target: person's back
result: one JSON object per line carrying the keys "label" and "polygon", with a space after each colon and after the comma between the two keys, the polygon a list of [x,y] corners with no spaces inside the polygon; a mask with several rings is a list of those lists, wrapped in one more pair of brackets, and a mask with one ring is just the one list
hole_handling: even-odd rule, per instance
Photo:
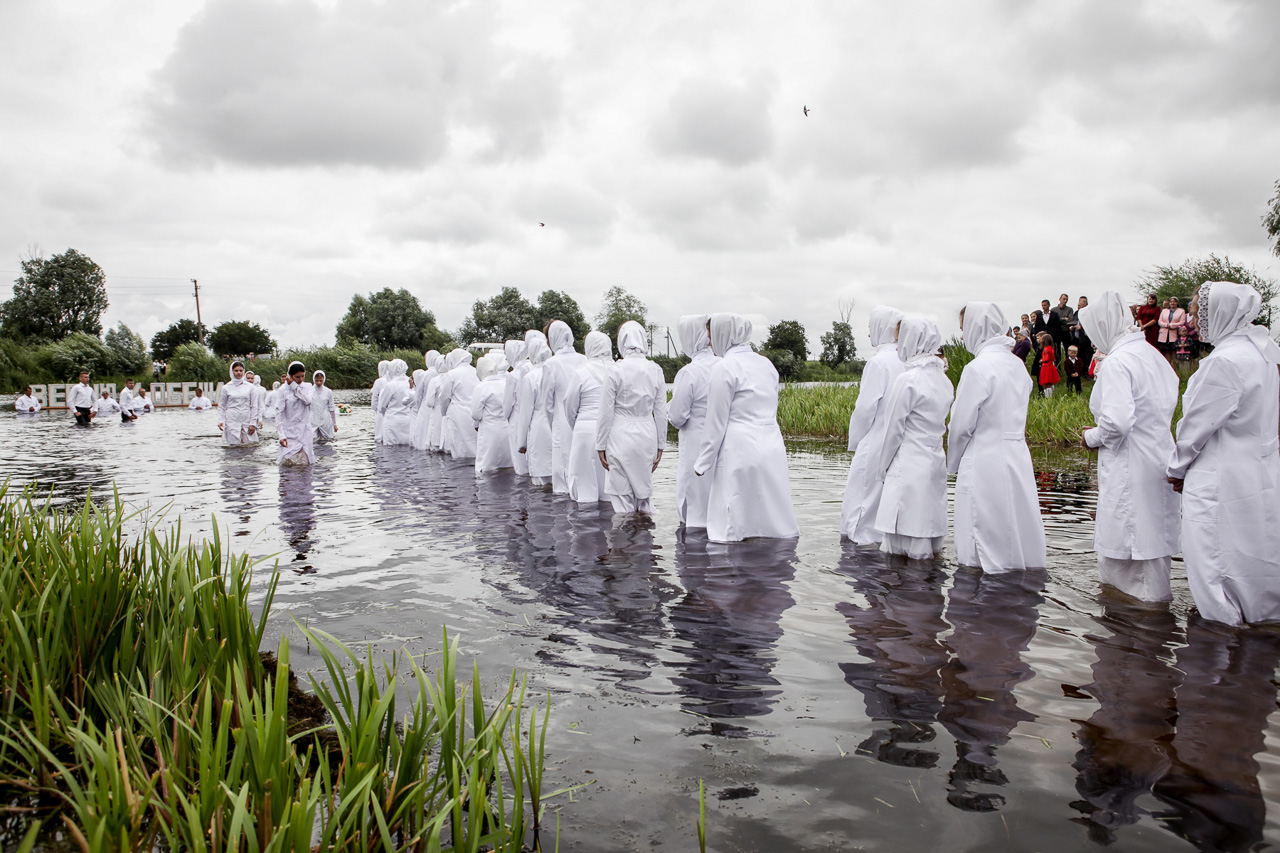
{"label": "person's back", "polygon": [[394,359],[388,369],[386,380],[382,388],[377,410],[383,414],[382,431],[382,442],[387,445],[406,445],[412,443],[412,411],[409,381],[406,375],[407,365],[402,359]]}
{"label": "person's back", "polygon": [[450,371],[446,379],[446,386],[442,393],[442,399],[447,396],[445,417],[447,421],[446,429],[450,438],[446,448],[454,459],[473,459],[476,454],[476,435],[471,418],[471,407],[472,397],[479,381],[475,367],[469,363],[464,363]]}
{"label": "person's back", "polygon": [[572,431],[563,408],[563,401],[576,372],[587,365],[587,358],[573,349],[574,336],[567,324],[557,319],[549,324],[547,332],[548,344],[554,354],[544,365],[541,383],[543,388],[541,413],[548,418],[552,428],[552,478],[553,492],[567,493],[567,470]]}
{"label": "person's back", "polygon": [[602,383],[603,389],[597,422],[595,449],[606,454],[607,488],[615,512],[651,512],[652,474],[661,456],[666,437],[667,415],[665,379],[661,368],[645,356],[648,340],[643,328],[633,320],[621,325],[618,334],[618,348],[623,357],[611,366]]}
{"label": "person's back", "polygon": [[708,478],[695,476],[694,468],[701,446],[705,426],[711,372],[720,359],[711,350],[708,329],[709,315],[686,315],[680,319],[679,328],[682,349],[691,359],[690,363],[680,368],[675,377],[672,396],[668,406],[668,418],[679,432],[679,452],[677,474],[677,515],[687,527],[706,528],[710,482]]}

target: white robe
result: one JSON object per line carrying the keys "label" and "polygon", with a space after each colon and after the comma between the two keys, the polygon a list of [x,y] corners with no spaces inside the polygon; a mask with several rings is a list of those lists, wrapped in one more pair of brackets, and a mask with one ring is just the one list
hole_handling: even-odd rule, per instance
{"label": "white robe", "polygon": [[505,375],[505,393],[504,400],[508,411],[509,429],[513,467],[517,475],[529,476],[528,454],[519,453],[520,441],[518,421],[521,382],[533,365],[526,359],[516,364],[515,368]]}
{"label": "white robe", "polygon": [[277,413],[273,407],[268,413],[268,404],[272,402],[269,394],[266,389],[256,382],[252,386],[255,399],[255,405],[257,412],[258,424],[260,428],[264,420],[269,419],[274,419]]}
{"label": "white robe", "polygon": [[412,444],[411,418],[412,412],[406,398],[410,391],[408,379],[402,374],[389,376],[381,390],[377,411],[382,414],[382,444],[391,446]]}
{"label": "white robe", "polygon": [[287,442],[287,446],[279,446],[278,464],[314,464],[315,458],[313,447],[314,428],[312,421],[313,386],[305,383],[299,384],[290,382],[277,389],[276,395],[278,440]]}
{"label": "white robe", "polygon": [[588,366],[578,370],[565,395],[563,403],[567,420],[572,432],[566,476],[569,497],[577,503],[594,503],[607,499],[607,473],[600,461],[595,443],[603,386]]}
{"label": "white robe", "polygon": [[23,395],[19,395],[15,401],[15,408],[18,413],[34,413],[41,411],[41,403],[33,396]]}
{"label": "white robe", "polygon": [[471,418],[471,398],[479,381],[475,367],[470,364],[461,364],[446,373],[440,392],[440,406],[443,412],[444,424],[444,450],[454,459],[474,459],[476,455],[476,433]]}
{"label": "white robe", "polygon": [[414,415],[412,433],[412,443],[415,449],[424,451],[430,449],[430,435],[432,407],[426,405],[427,392],[431,385],[432,381],[437,379],[439,375],[435,367],[427,369],[421,383],[416,384],[414,390],[416,401],[416,410]]}
{"label": "white robe", "polygon": [[[259,437],[256,430],[259,418],[257,406],[257,398],[252,385],[242,380],[237,384],[233,381],[223,385],[220,391],[218,404],[219,420],[224,426],[224,443],[229,446],[258,443]],[[254,427],[254,433],[250,436],[249,427]]]}
{"label": "white robe", "polygon": [[598,416],[595,447],[597,451],[605,451],[609,467],[606,488],[616,510],[645,509],[652,494],[652,472],[658,454],[665,446],[667,426],[667,404],[665,380],[661,367],[641,355],[627,355],[611,366],[604,381]]}
{"label": "white robe", "polygon": [[517,418],[520,446],[525,446],[529,473],[535,484],[544,485],[551,482],[552,470],[552,440],[551,427],[546,417],[538,415],[544,365],[533,365],[522,381],[519,397]]}
{"label": "white robe", "polygon": [[896,341],[880,345],[863,369],[854,410],[850,416],[848,449],[856,454],[851,462],[842,507],[841,536],[858,545],[879,545],[883,534],[875,528],[875,522],[884,483],[877,473],[884,436],[884,415],[888,393],[894,382],[905,370],[905,364],[898,358]]}
{"label": "white robe", "polygon": [[963,370],[951,410],[947,454],[947,472],[956,474],[954,514],[954,543],[960,565],[981,567],[984,571],[994,573],[1047,566],[1047,550],[1031,458],[1025,436],[1026,413],[1032,386],[1025,364],[1006,347],[997,343],[984,346]]}
{"label": "white robe", "polygon": [[444,447],[443,412],[440,406],[440,392],[444,385],[445,373],[438,373],[427,382],[423,405],[428,408],[428,449],[434,451],[442,451]]}
{"label": "white robe", "polygon": [[[1088,445],[1098,449],[1098,496],[1093,547],[1101,559],[1102,581],[1144,601],[1170,600],[1169,558],[1179,551],[1180,498],[1167,481],[1166,470],[1175,445],[1169,428],[1178,400],[1179,379],[1164,357],[1146,342],[1145,335],[1135,331],[1115,341],[1098,371],[1089,404],[1097,426],[1084,432]],[[1126,561],[1143,564],[1125,568]]]}
{"label": "white robe", "polygon": [[208,397],[201,395],[192,399],[188,405],[188,409],[194,411],[203,411],[212,408],[212,402]]}
{"label": "white robe", "polygon": [[571,345],[563,348],[544,363],[542,384],[545,388],[543,399],[543,414],[548,418],[552,431],[552,485],[554,493],[567,494],[567,472],[572,433],[572,428],[566,417],[562,403],[577,370],[587,367],[587,359],[585,355],[577,353]]}
{"label": "white robe", "polygon": [[313,386],[313,400],[311,408],[312,423],[315,431],[315,437],[330,440],[335,437],[335,433],[337,414],[337,407],[332,390],[326,386]]}
{"label": "white robe", "polygon": [[1176,447],[1168,467],[1167,476],[1183,478],[1181,542],[1190,588],[1202,617],[1230,625],[1280,621],[1280,443],[1277,438],[1280,427],[1280,375],[1245,334],[1234,334],[1215,342],[1215,350],[1201,361],[1183,396],[1183,415],[1178,425]]}
{"label": "white robe", "polygon": [[261,417],[263,421],[272,421],[276,419],[278,414],[277,407],[278,389],[274,389],[267,391],[258,387],[256,393],[260,394],[262,400],[261,407]]}
{"label": "white robe", "polygon": [[470,416],[476,430],[475,471],[479,474],[512,467],[510,440],[510,428],[505,409],[506,380],[504,374],[498,373],[489,376],[477,384],[471,397]]}
{"label": "white robe", "polygon": [[371,406],[374,411],[374,438],[376,444],[383,441],[383,423],[384,417],[379,407],[382,390],[386,383],[385,377],[380,375],[373,384],[371,391]]}
{"label": "white robe", "polygon": [[708,348],[696,353],[689,364],[681,368],[676,375],[671,399],[668,405],[669,422],[679,431],[679,449],[676,492],[678,518],[688,528],[703,528],[707,527],[707,511],[710,495],[711,477],[694,475],[694,466],[701,448],[706,420],[708,391],[711,372],[720,359]]}
{"label": "white robe", "polygon": [[921,363],[910,365],[895,379],[885,403],[883,443],[874,472],[884,483],[874,526],[884,537],[883,550],[919,559],[931,558],[939,551],[947,529],[947,482],[946,459],[942,445],[948,411],[953,399],[953,390],[940,359],[926,355]]}
{"label": "white robe", "polygon": [[117,401],[109,397],[99,398],[95,403],[93,409],[99,417],[106,414],[119,413],[121,410]]}
{"label": "white robe", "polygon": [[790,491],[785,445],[777,422],[778,374],[768,359],[753,352],[747,343],[730,347],[709,375],[707,413],[702,446],[694,470],[711,479],[706,533],[711,542],[729,543],[753,537],[790,538],[799,537]]}

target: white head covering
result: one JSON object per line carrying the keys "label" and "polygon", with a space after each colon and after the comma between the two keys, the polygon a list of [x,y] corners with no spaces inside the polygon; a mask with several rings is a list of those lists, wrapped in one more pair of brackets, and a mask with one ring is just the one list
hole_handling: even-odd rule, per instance
{"label": "white head covering", "polygon": [[[254,374],[254,378],[253,383],[256,386],[261,386],[261,376],[257,374]],[[279,384],[278,382],[274,383],[278,386]]]}
{"label": "white head covering", "polygon": [[886,306],[877,306],[871,310],[868,324],[871,343],[874,348],[886,344],[896,344],[896,333],[898,325],[904,317],[903,313],[897,309]]}
{"label": "white head covering", "polygon": [[414,370],[412,374],[412,379],[415,390],[422,388],[427,372],[425,369],[420,368]]}
{"label": "white head covering", "polygon": [[965,306],[963,322],[962,337],[965,348],[975,355],[988,346],[998,344],[1007,348],[1012,347],[1015,342],[1008,335],[1008,325],[1004,314],[998,306],[989,302],[970,302]]}
{"label": "white head covering", "polygon": [[473,355],[468,351],[460,348],[456,348],[447,355],[445,366],[447,372],[464,365],[469,365],[472,361]]}
{"label": "white head covering", "polygon": [[1119,339],[1136,330],[1133,324],[1132,315],[1121,295],[1112,289],[1103,292],[1089,304],[1079,310],[1077,317],[1084,331],[1097,350],[1104,353],[1109,353]]}
{"label": "white head covering", "polygon": [[[281,387],[281,383],[278,381],[274,381],[272,388],[273,391],[277,390]],[[257,381],[255,381],[255,385],[258,385]],[[255,380],[259,378],[255,376]]]}
{"label": "white head covering", "polygon": [[244,366],[242,361],[238,360],[233,360],[229,368],[230,385],[234,386],[238,386],[244,383],[244,377],[236,378],[234,374],[234,368],[238,365],[243,368]]}
{"label": "white head covering", "polygon": [[424,355],[424,364],[427,369],[433,368],[436,366],[435,361],[440,357],[440,353],[435,349],[427,351]]}
{"label": "white head covering", "polygon": [[315,370],[312,378],[313,384],[318,377],[328,377],[324,370]]}
{"label": "white head covering", "polygon": [[443,372],[445,368],[445,363],[446,359],[445,355],[435,351],[432,351],[432,359],[429,367],[436,370],[439,373]]}
{"label": "white head covering", "polygon": [[391,361],[388,371],[388,380],[394,380],[406,377],[408,370],[407,364],[403,359],[396,358]]}
{"label": "white head covering", "polygon": [[710,331],[711,345],[715,355],[724,356],[731,348],[749,343],[752,332],[752,325],[750,321],[739,315],[732,313],[717,313],[712,315],[710,322]]}
{"label": "white head covering", "polygon": [[573,332],[565,322],[556,319],[550,325],[547,332],[548,344],[554,353],[559,353],[572,351],[574,340]]}
{"label": "white head covering", "polygon": [[551,357],[552,353],[549,347],[545,336],[541,332],[531,331],[526,334],[526,342],[531,363],[536,366],[541,364]]}
{"label": "white head covering", "polygon": [[513,368],[527,358],[527,346],[523,340],[507,340],[504,345],[504,350],[506,361]]}
{"label": "white head covering", "polygon": [[378,373],[379,377],[384,379],[387,377],[390,364],[390,361],[386,360],[380,360],[378,366]]}
{"label": "white head covering", "polygon": [[1280,347],[1270,336],[1268,328],[1251,323],[1260,313],[1262,302],[1261,297],[1252,286],[1232,282],[1207,282],[1201,286],[1198,295],[1198,323],[1202,340],[1216,346],[1227,338],[1239,334],[1246,335],[1269,363],[1280,364]]}
{"label": "white head covering", "polygon": [[707,326],[710,319],[710,315],[705,314],[683,315],[678,322],[678,332],[682,349],[685,355],[692,358],[700,352],[710,348],[711,344]]}
{"label": "white head covering", "polygon": [[477,374],[478,378],[482,381],[497,373],[498,357],[492,352],[481,357],[476,364]]}
{"label": "white head covering", "polygon": [[588,367],[596,378],[602,383],[613,362],[612,355],[612,344],[607,334],[599,331],[590,331],[585,340],[585,354],[588,360]]}
{"label": "white head covering", "polygon": [[932,321],[913,315],[906,315],[899,325],[897,356],[910,367],[917,367],[927,363],[931,360],[941,363],[935,356],[941,344],[941,336],[937,327]]}
{"label": "white head covering", "polygon": [[643,327],[637,321],[627,321],[621,325],[617,333],[618,349],[623,358],[645,357],[647,353],[647,335]]}

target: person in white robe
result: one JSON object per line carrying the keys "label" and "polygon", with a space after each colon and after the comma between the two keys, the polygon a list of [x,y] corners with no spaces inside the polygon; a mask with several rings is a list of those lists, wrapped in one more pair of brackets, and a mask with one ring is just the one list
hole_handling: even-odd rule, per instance
{"label": "person in white robe", "polygon": [[154,406],[152,400],[147,397],[145,389],[139,388],[137,394],[134,399],[133,404],[135,414],[147,414],[154,413]]}
{"label": "person in white robe", "polygon": [[471,417],[471,399],[479,380],[476,370],[472,363],[473,355],[469,352],[459,348],[450,353],[450,367],[441,386],[439,403],[444,421],[444,449],[454,460],[470,460],[476,457],[476,432]]}
{"label": "person in white robe", "polygon": [[722,360],[713,367],[708,382],[707,411],[702,445],[695,464],[695,476],[710,476],[707,522],[707,537],[712,542],[729,543],[755,537],[786,539],[800,536],[791,497],[785,446],[777,421],[778,373],[769,360],[750,349],[752,323],[738,314],[720,313],[711,316],[710,335],[712,350]]}
{"label": "person in white robe", "polygon": [[137,419],[137,413],[135,410],[135,403],[137,394],[134,379],[126,379],[125,386],[120,392],[118,402],[120,409],[121,421],[132,421]]}
{"label": "person in white robe", "polygon": [[432,407],[426,405],[427,393],[433,380],[439,376],[438,366],[441,359],[440,353],[434,349],[425,353],[424,360],[426,369],[420,379],[415,378],[414,389],[416,400],[416,411],[413,428],[413,445],[416,450],[425,451],[430,448],[430,435]]}
{"label": "person in white robe", "polygon": [[1182,496],[1181,544],[1190,588],[1201,617],[1232,626],[1280,621],[1280,370],[1280,350],[1266,327],[1252,324],[1263,304],[1257,290],[1247,285],[1230,282],[1204,283],[1191,304],[1203,341],[1214,346],[1213,352],[1201,360],[1184,393],[1175,449],[1168,464],[1167,477]]}
{"label": "person in white robe", "polygon": [[39,412],[42,407],[40,402],[33,394],[31,386],[24,386],[22,394],[18,396],[15,402],[15,410],[21,414],[29,414]]}
{"label": "person in white robe", "polygon": [[842,505],[841,524],[841,537],[859,546],[880,545],[883,535],[874,527],[884,483],[878,475],[881,450],[884,438],[884,416],[889,391],[897,377],[905,371],[907,365],[898,357],[897,328],[904,315],[896,309],[878,305],[871,312],[869,319],[869,336],[876,353],[866,362],[860,379],[857,399],[849,421],[848,449],[855,454],[851,462]]}
{"label": "person in white robe", "polygon": [[443,411],[440,405],[440,392],[443,387],[445,378],[450,368],[449,355],[445,355],[437,360],[437,375],[431,378],[428,382],[423,404],[429,408],[428,427],[428,450],[435,452],[444,452],[444,418]]}
{"label": "person in white robe", "polygon": [[410,444],[416,446],[421,418],[428,416],[422,403],[424,398],[426,376],[427,372],[425,368],[414,369],[410,377],[409,390],[406,396],[406,404],[410,411]]}
{"label": "person in white robe", "polygon": [[194,396],[188,405],[188,409],[192,411],[204,411],[212,408],[212,402],[208,397],[204,395],[202,388],[196,388]]}
{"label": "person in white robe", "polygon": [[566,479],[570,498],[578,504],[595,504],[607,498],[606,471],[596,451],[596,437],[600,405],[605,381],[613,365],[612,343],[606,333],[593,331],[588,333],[584,343],[586,366],[579,368],[570,383],[563,402],[566,417],[572,430]]}
{"label": "person in white robe", "polygon": [[720,359],[712,352],[708,328],[710,314],[684,315],[677,322],[682,351],[691,359],[690,363],[680,368],[675,377],[671,399],[668,405],[669,421],[679,432],[676,489],[677,515],[681,524],[689,528],[706,528],[711,478],[694,476],[694,466],[701,448],[706,417],[710,373]]}
{"label": "person in white robe", "polygon": [[259,394],[261,399],[261,417],[263,421],[274,421],[278,415],[277,402],[279,390],[283,384],[279,381],[273,381],[271,390],[263,392],[260,382],[260,377],[254,376],[255,392]]}
{"label": "person in white robe", "polygon": [[109,392],[104,390],[100,398],[95,402],[94,411],[97,416],[101,416],[105,414],[118,414],[121,410],[119,403],[111,397]]}
{"label": "person in white robe", "polygon": [[[245,377],[246,382],[252,386],[257,414],[257,432],[254,439],[255,443],[261,435],[266,419],[274,419],[275,415],[273,410],[269,415],[267,411],[269,399],[268,391],[262,386],[262,379],[252,371],[246,370]],[[277,381],[276,387],[280,386]]]}
{"label": "person in white robe", "polygon": [[555,320],[550,323],[547,330],[548,344],[554,356],[544,364],[542,383],[542,412],[549,420],[552,431],[552,489],[554,493],[568,494],[567,472],[570,447],[572,439],[572,429],[566,417],[563,403],[568,387],[577,371],[587,365],[586,356],[576,352],[574,348],[574,336],[569,326],[561,320]]}
{"label": "person in white robe", "polygon": [[322,370],[315,370],[312,378],[314,387],[311,409],[312,422],[315,433],[314,438],[326,440],[332,440],[338,430],[337,418],[339,414],[332,390],[326,386],[326,372]]}
{"label": "person in white robe", "polygon": [[518,433],[518,452],[526,456],[530,479],[536,485],[545,485],[551,483],[552,469],[552,437],[550,424],[546,416],[535,416],[543,410],[539,406],[544,364],[552,356],[544,334],[532,330],[526,334],[530,367],[521,381],[517,403],[516,425]]}
{"label": "person in white robe", "polygon": [[230,368],[230,381],[224,384],[219,393],[218,408],[219,429],[223,431],[225,445],[230,446],[257,444],[258,416],[256,397],[253,391],[253,385],[244,380],[245,372],[243,363],[237,360],[233,362]]}
{"label": "person in white robe", "polygon": [[516,428],[520,382],[531,367],[528,357],[528,349],[526,343],[522,340],[509,340],[504,343],[505,356],[510,368],[504,376],[505,385],[504,402],[508,414],[509,428],[508,433],[511,445],[512,467],[517,475],[529,476],[527,454],[519,453],[518,429]]}
{"label": "person in white robe", "polygon": [[1098,370],[1089,402],[1096,426],[1082,431],[1082,446],[1098,452],[1098,495],[1094,537],[1101,582],[1135,598],[1152,603],[1171,600],[1170,571],[1172,555],[1179,553],[1180,498],[1167,481],[1166,469],[1174,448],[1170,426],[1178,400],[1179,380],[1173,368],[1157,349],[1148,345],[1144,334],[1133,325],[1132,315],[1121,295],[1109,289],[1078,312],[1078,320],[1094,346],[1108,357]]}
{"label": "person in white robe", "polygon": [[975,356],[962,372],[951,411],[947,453],[947,472],[957,474],[954,493],[954,543],[960,565],[979,567],[990,574],[1046,566],[1047,554],[1043,521],[1040,514],[1035,478],[1025,434],[1026,413],[1033,383],[1024,363],[1011,352],[1013,340],[1007,336],[1009,328],[999,307],[989,302],[970,302],[961,313],[962,343]]}
{"label": "person in white robe", "polygon": [[316,463],[313,445],[314,428],[311,411],[314,398],[312,386],[305,381],[305,366],[296,360],[289,365],[286,381],[279,390],[277,397],[277,430],[279,438],[279,448],[278,465],[308,465]]}
{"label": "person in white robe", "polygon": [[615,512],[652,514],[652,476],[661,459],[666,440],[667,426],[667,403],[665,377],[660,366],[647,358],[647,333],[639,323],[629,320],[618,329],[617,347],[622,359],[613,364],[605,379],[599,406],[595,445],[601,463],[607,471],[606,490]]}
{"label": "person in white robe", "polygon": [[381,388],[378,405],[375,411],[382,414],[382,443],[389,446],[410,445],[412,441],[411,419],[412,413],[407,398],[410,394],[410,390],[406,362],[397,358],[390,362],[383,387]]}
{"label": "person in white robe", "polygon": [[379,405],[382,389],[385,385],[390,361],[381,359],[378,364],[378,375],[373,384],[371,391],[371,407],[374,411],[374,439],[375,443],[381,443],[383,436],[383,417]]}
{"label": "person in white robe", "polygon": [[471,397],[470,416],[476,432],[475,470],[477,474],[493,472],[512,466],[509,426],[505,404],[506,383],[504,370],[505,357],[497,353],[490,353],[480,359],[476,367],[478,382]]}
{"label": "person in white robe", "polygon": [[885,403],[884,436],[876,472],[884,483],[874,526],[882,535],[881,551],[918,560],[933,559],[941,551],[947,528],[947,475],[943,439],[954,392],[940,356],[941,336],[935,324],[924,318],[906,315],[899,324],[897,355],[907,368],[894,380]]}

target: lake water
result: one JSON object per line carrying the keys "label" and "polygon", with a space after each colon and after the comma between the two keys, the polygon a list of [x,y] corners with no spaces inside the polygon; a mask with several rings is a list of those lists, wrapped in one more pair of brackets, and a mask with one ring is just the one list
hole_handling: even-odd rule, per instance
{"label": "lake water", "polygon": [[[222,447],[213,414],[163,410],[133,423],[74,428],[64,412],[18,418],[8,397],[0,428],[5,471],[18,484],[40,479],[63,501],[115,489],[154,519],[162,508],[193,537],[221,528],[234,546],[259,556],[277,555],[282,574],[268,645],[303,621],[358,646],[430,652],[446,624],[495,689],[517,668],[553,703],[549,784],[593,783],[559,806],[562,851],[696,850],[697,781],[706,780],[709,849],[722,851],[857,850],[1077,850],[1106,845],[1119,850],[1251,850],[1280,840],[1276,710],[1280,636],[1219,631],[1193,617],[1181,562],[1176,562],[1173,607],[1145,609],[1100,596],[1090,544],[1096,485],[1092,464],[1080,454],[1036,453],[1037,478],[1051,556],[1047,572],[993,578],[956,566],[950,546],[937,563],[906,563],[840,546],[837,524],[849,455],[829,443],[789,444],[792,490],[803,535],[798,542],[710,546],[703,536],[678,534],[674,511],[675,446],[658,469],[653,523],[614,519],[607,508],[585,510],[505,474],[476,478],[470,465],[403,448],[374,448],[366,393],[338,392],[358,404],[312,469],[278,469],[270,442],[248,451]],[[296,669],[320,668],[320,657],[295,640],[291,654]]]}

